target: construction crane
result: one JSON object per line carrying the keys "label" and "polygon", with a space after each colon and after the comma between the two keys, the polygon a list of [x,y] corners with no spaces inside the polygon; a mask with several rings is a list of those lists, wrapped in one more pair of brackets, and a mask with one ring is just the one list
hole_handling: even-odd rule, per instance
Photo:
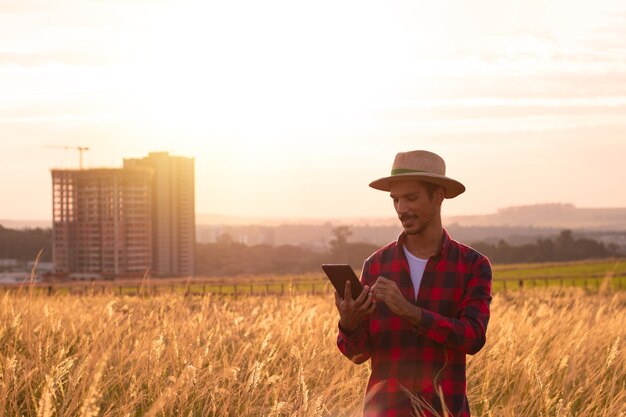
{"label": "construction crane", "polygon": [[81,146],[62,146],[48,145],[43,147],[47,148],[51,148],[62,149],[68,150],[69,149],[77,150],[79,153],[79,169],[82,170],[83,168],[83,152],[89,150],[89,147]]}

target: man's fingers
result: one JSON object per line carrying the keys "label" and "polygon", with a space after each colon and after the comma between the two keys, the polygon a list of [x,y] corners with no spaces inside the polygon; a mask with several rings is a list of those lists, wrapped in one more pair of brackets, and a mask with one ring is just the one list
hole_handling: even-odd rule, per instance
{"label": "man's fingers", "polygon": [[372,291],[373,290],[375,294],[382,289],[387,287],[389,284],[390,280],[386,279],[385,277],[379,276],[377,280],[372,287]]}
{"label": "man's fingers", "polygon": [[361,311],[365,312],[363,313],[365,314],[369,314],[372,306],[375,302],[373,298],[373,294],[370,292],[361,306]]}
{"label": "man's fingers", "polygon": [[386,301],[388,298],[390,294],[385,288],[378,288],[376,292],[374,293],[375,299],[375,300],[380,301]]}
{"label": "man's fingers", "polygon": [[388,279],[382,276],[379,276],[376,282],[376,285],[379,287],[384,288],[394,285],[394,281]]}
{"label": "man's fingers", "polygon": [[362,304],[365,300],[369,293],[369,288],[368,286],[364,286],[363,289],[360,294],[355,301],[357,305],[358,305]]}
{"label": "man's fingers", "polygon": [[346,281],[344,292],[344,300],[347,300],[352,301],[351,287],[351,283],[348,279],[348,281]]}
{"label": "man's fingers", "polygon": [[338,308],[339,307],[341,300],[341,299],[337,291],[336,290],[334,294],[335,300],[335,304]]}
{"label": "man's fingers", "polygon": [[376,283],[380,283],[384,285],[384,283],[388,283],[392,282],[391,280],[381,275],[381,276],[378,277]]}
{"label": "man's fingers", "polygon": [[376,306],[376,302],[374,301],[372,301],[371,304],[366,311],[365,314],[372,314],[375,310]]}

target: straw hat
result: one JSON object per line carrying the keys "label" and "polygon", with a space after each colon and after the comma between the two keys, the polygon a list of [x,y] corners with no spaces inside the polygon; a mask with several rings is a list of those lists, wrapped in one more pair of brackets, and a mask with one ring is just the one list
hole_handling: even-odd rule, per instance
{"label": "straw hat", "polygon": [[405,180],[419,180],[436,184],[445,188],[445,198],[454,198],[465,191],[465,186],[459,182],[455,180],[445,176],[445,162],[441,157],[434,153],[417,149],[416,151],[402,152],[396,155],[392,168],[390,176],[377,179],[368,185],[375,189],[385,191],[390,191],[390,185],[392,181]]}

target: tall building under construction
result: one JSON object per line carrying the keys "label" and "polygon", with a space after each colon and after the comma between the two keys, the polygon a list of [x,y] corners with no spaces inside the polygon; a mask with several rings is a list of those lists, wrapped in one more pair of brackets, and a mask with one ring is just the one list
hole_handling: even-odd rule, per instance
{"label": "tall building under construction", "polygon": [[74,170],[52,169],[53,197],[53,259],[55,274],[62,275],[75,273],[97,275],[108,277],[142,276],[147,271],[156,276],[170,276],[193,275],[195,232],[194,186],[194,162],[192,158],[174,157],[164,153],[151,153],[146,159],[125,159],[123,168],[113,168]]}
{"label": "tall building under construction", "polygon": [[52,170],[53,194],[53,261],[55,272],[61,274],[77,273],[88,274],[99,274],[103,276],[129,276],[142,274],[152,263],[152,225],[151,220],[152,170],[145,169],[136,169]]}
{"label": "tall building under construction", "polygon": [[171,156],[167,153],[150,153],[147,157],[139,159],[124,159],[124,168],[147,167],[154,171],[152,182],[153,262],[152,266],[153,274],[159,276],[183,276],[193,275],[194,271],[195,226],[194,167],[194,158]]}

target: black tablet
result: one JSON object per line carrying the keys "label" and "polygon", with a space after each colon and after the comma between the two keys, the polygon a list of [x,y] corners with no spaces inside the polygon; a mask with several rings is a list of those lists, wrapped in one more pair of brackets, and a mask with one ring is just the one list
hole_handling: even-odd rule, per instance
{"label": "black tablet", "polygon": [[349,264],[323,264],[322,268],[333,285],[341,297],[344,298],[345,281],[351,281],[351,292],[353,299],[356,299],[360,294],[363,288],[358,278]]}

